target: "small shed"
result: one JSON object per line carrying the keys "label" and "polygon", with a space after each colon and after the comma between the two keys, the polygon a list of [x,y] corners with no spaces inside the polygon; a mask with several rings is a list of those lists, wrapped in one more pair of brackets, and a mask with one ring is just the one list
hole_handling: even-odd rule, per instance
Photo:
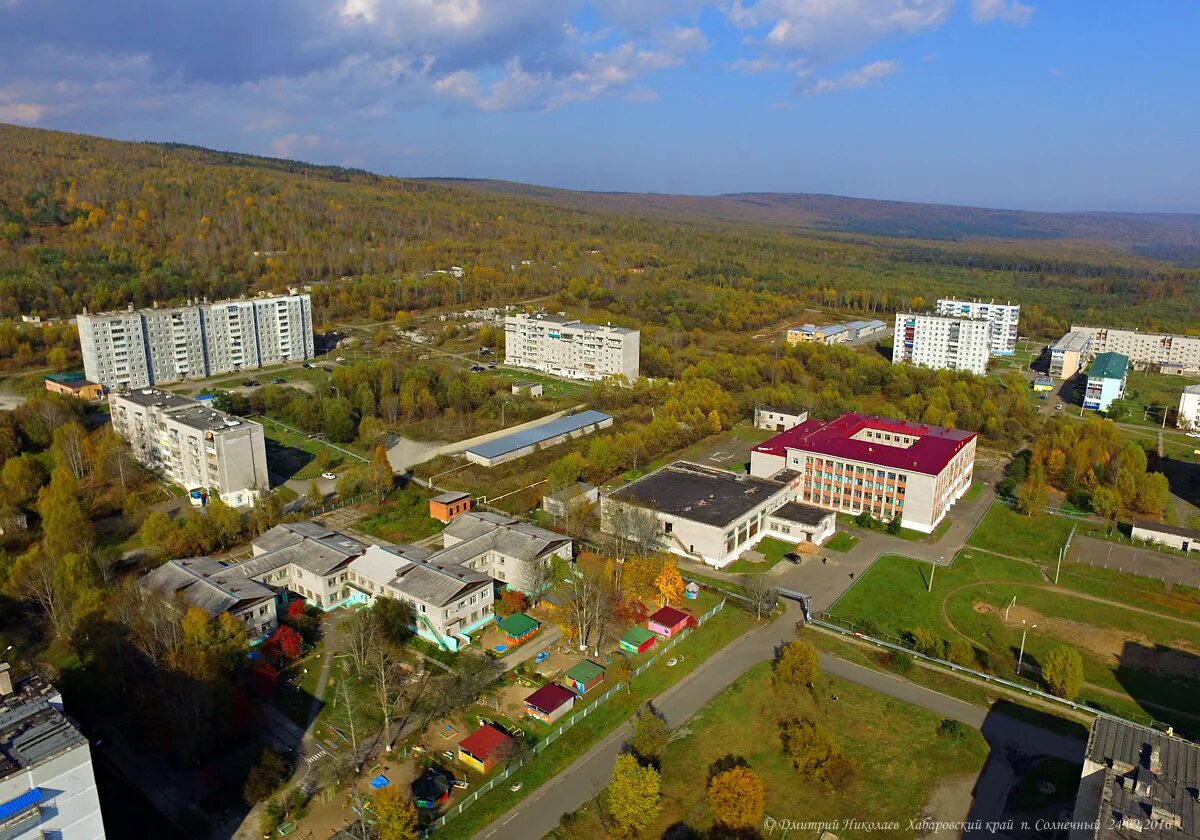
{"label": "small shed", "polygon": [[700,586],[694,581],[690,581],[685,587],[684,595],[687,600],[695,600],[698,598],[700,591]]}
{"label": "small shed", "polygon": [[563,676],[569,687],[579,694],[585,694],[604,680],[605,668],[589,660],[583,660],[566,671]]}
{"label": "small shed", "polygon": [[620,639],[620,648],[631,653],[640,654],[649,649],[654,643],[656,637],[652,632],[640,626],[636,626],[629,629]]}
{"label": "small shed", "polygon": [[568,713],[574,705],[575,693],[555,683],[547,683],[526,697],[524,703],[527,714],[546,723],[553,723]]}
{"label": "small shed", "polygon": [[465,492],[446,492],[429,499],[429,512],[431,517],[443,523],[448,523],[457,517],[471,510],[472,502],[470,494]]}
{"label": "small shed", "polygon": [[686,628],[693,620],[692,616],[688,613],[672,607],[665,606],[650,616],[647,624],[648,628],[655,633],[667,638],[673,637]]}
{"label": "small shed", "polygon": [[451,776],[444,770],[436,765],[431,765],[410,785],[415,803],[419,808],[432,809],[437,808],[449,798],[453,780]]}
{"label": "small shed", "polygon": [[458,746],[458,759],[468,766],[482,773],[488,772],[509,754],[512,738],[506,733],[491,724],[485,724],[460,742]]}
{"label": "small shed", "polygon": [[532,381],[517,381],[512,386],[511,390],[513,395],[527,394],[532,398],[539,398],[543,396],[543,384]]}
{"label": "small shed", "polygon": [[535,635],[540,630],[540,622],[521,612],[517,612],[496,621],[496,625],[505,635],[505,641],[509,646],[523,643]]}

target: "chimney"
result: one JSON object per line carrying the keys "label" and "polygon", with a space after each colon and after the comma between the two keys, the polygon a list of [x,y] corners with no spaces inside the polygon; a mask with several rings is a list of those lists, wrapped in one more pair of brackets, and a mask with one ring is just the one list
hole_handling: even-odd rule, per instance
{"label": "chimney", "polygon": [[1149,766],[1150,771],[1156,775],[1160,773],[1161,769],[1161,761],[1160,748],[1157,746],[1152,746],[1150,753]]}
{"label": "chimney", "polygon": [[4,697],[13,694],[13,685],[10,670],[10,666],[6,661],[0,664],[0,697]]}

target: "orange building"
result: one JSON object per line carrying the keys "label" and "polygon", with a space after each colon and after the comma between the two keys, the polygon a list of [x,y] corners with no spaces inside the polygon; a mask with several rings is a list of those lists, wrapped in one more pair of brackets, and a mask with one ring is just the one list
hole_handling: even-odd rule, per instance
{"label": "orange building", "polygon": [[67,373],[65,374],[52,374],[44,377],[44,386],[47,391],[64,394],[91,401],[103,399],[104,389],[102,385],[87,380],[82,373]]}
{"label": "orange building", "polygon": [[470,495],[464,492],[447,492],[430,499],[429,506],[430,517],[444,523],[448,523],[457,517],[471,510],[472,502]]}

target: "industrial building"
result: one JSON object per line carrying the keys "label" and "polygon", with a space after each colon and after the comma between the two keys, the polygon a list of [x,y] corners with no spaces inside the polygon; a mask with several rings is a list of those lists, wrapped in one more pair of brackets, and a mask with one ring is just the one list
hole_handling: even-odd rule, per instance
{"label": "industrial building", "polygon": [[1090,351],[1095,354],[1112,352],[1124,355],[1133,368],[1141,370],[1158,370],[1169,373],[1184,373],[1200,371],[1200,337],[1155,333],[1144,333],[1139,331],[1072,325],[1072,331],[1086,333],[1090,339]]}
{"label": "industrial building", "polygon": [[496,439],[472,446],[464,452],[468,460],[486,467],[492,467],[530,454],[537,450],[553,446],[571,439],[589,434],[612,425],[614,417],[595,410],[586,410],[576,414],[564,416],[531,428],[526,428]]}
{"label": "industrial building", "polygon": [[779,432],[785,431],[807,420],[808,416],[807,411],[792,411],[769,406],[757,406],[754,412],[754,424],[756,428]]}
{"label": "industrial building", "polygon": [[819,326],[811,324],[805,324],[787,329],[786,339],[789,344],[814,343],[829,345],[840,344],[860,339],[886,330],[886,323],[879,320],[859,320],[849,322]]}
{"label": "industrial building", "polygon": [[617,490],[602,499],[601,526],[606,533],[616,533],[625,527],[624,513],[631,508],[650,512],[657,522],[655,538],[659,547],[718,568],[728,565],[768,535],[794,543],[809,542],[818,544],[832,536],[835,528],[835,514],[795,503],[799,481],[748,476],[681,461],[668,465]]}
{"label": "industrial building", "polygon": [[764,479],[780,477],[799,488],[794,498],[815,507],[856,515],[865,511],[878,520],[889,521],[899,516],[903,527],[927,533],[932,532],[971,485],[977,434],[965,431],[850,413],[830,421],[810,420],[755,447],[751,454],[751,475]]}
{"label": "industrial building", "polygon": [[1052,377],[1064,380],[1070,379],[1082,370],[1091,352],[1091,333],[1084,331],[1074,330],[1061,337],[1050,349],[1050,357],[1049,372]]}
{"label": "industrial building", "polygon": [[505,364],[540,371],[570,379],[596,380],[611,376],[621,376],[631,383],[640,376],[640,334],[638,330],[612,326],[588,324],[575,320],[566,320],[524,314],[505,317]]}
{"label": "industrial building", "polygon": [[907,363],[930,368],[967,371],[980,375],[985,375],[992,344],[992,323],[989,319],[918,313],[901,313],[896,314],[892,363],[896,364]]}
{"label": "industrial building", "polygon": [[1124,396],[1128,367],[1128,358],[1121,353],[1105,352],[1097,355],[1088,371],[1083,401],[1084,408],[1102,411],[1107,411],[1112,402]]}
{"label": "industrial building", "polygon": [[13,840],[104,840],[105,832],[89,744],[76,725],[65,713],[62,698],[56,689],[34,674],[14,683],[7,663],[0,663],[0,836]]}
{"label": "industrial building", "polygon": [[1006,356],[1014,354],[1019,330],[1020,304],[974,301],[965,301],[954,299],[938,299],[935,310],[937,314],[947,316],[989,320],[992,324],[991,335],[991,354],[995,356]]}
{"label": "industrial building", "polygon": [[1131,528],[1131,538],[1136,541],[1144,541],[1187,552],[1200,552],[1200,531],[1193,529],[1165,524],[1142,519],[1133,521]]}
{"label": "industrial building", "polygon": [[184,306],[142,309],[79,315],[77,320],[86,378],[111,389],[141,387],[313,358],[314,352],[310,295],[304,293],[217,302],[190,301]]}
{"label": "industrial building", "polygon": [[1197,840],[1200,836],[1200,799],[1196,796],[1200,783],[1200,745],[1166,733],[1101,714],[1093,722],[1084,755],[1080,783],[1070,824],[1069,840]]}
{"label": "industrial building", "polygon": [[189,399],[153,388],[143,388],[124,392],[112,391],[109,398],[112,429],[128,443],[132,454],[139,462],[185,488],[216,492],[222,500],[234,507],[253,505],[257,494],[269,488],[263,428],[260,424],[224,413]]}

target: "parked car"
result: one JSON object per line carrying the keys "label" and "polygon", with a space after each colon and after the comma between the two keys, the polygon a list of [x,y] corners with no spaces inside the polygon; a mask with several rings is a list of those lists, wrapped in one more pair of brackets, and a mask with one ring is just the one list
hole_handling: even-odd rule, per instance
{"label": "parked car", "polygon": [[347,361],[346,360],[344,356],[337,356],[334,361],[339,363]]}
{"label": "parked car", "polygon": [[1200,438],[1200,433],[1192,432],[1188,432],[1190,433],[1186,433],[1186,436],[1190,438]]}
{"label": "parked car", "polygon": [[1060,412],[1063,408],[1063,404],[1060,403],[1055,406],[1055,410]]}
{"label": "parked car", "polygon": [[337,477],[335,473],[328,471],[321,473],[321,478],[328,480],[336,480]]}
{"label": "parked car", "polygon": [[496,363],[492,362],[487,365],[488,370],[494,369],[497,367]]}
{"label": "parked car", "polygon": [[803,556],[795,552],[788,552],[783,555],[783,559],[788,560],[794,564],[801,564],[803,560]]}
{"label": "parked car", "polygon": [[453,787],[463,789],[469,788],[469,782],[465,780],[461,779],[455,779],[453,782]]}
{"label": "parked car", "polygon": [[277,385],[285,384],[286,380],[281,377],[275,377],[271,379],[271,383]]}
{"label": "parked car", "polygon": [[301,366],[305,369],[310,369],[314,368],[314,364],[306,362]]}
{"label": "parked car", "polygon": [[479,372],[483,372],[485,369],[482,365],[475,364],[470,367],[470,371],[478,373]]}
{"label": "parked car", "polygon": [[256,387],[260,385],[259,381],[252,379],[248,379],[243,381],[242,385],[245,387]]}

